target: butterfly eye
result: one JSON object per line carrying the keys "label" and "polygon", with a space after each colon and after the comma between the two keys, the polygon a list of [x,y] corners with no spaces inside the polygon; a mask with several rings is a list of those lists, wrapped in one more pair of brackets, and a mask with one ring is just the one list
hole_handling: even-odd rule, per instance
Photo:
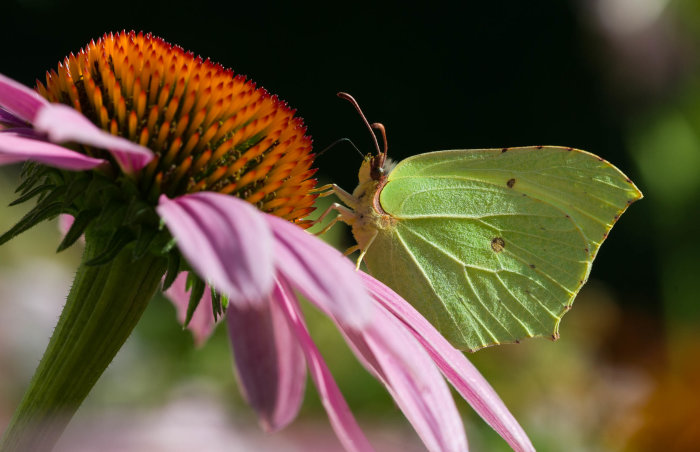
{"label": "butterfly eye", "polygon": [[385,175],[385,171],[383,167],[383,154],[379,154],[379,155],[372,157],[371,164],[370,176],[373,180],[378,181],[382,179]]}

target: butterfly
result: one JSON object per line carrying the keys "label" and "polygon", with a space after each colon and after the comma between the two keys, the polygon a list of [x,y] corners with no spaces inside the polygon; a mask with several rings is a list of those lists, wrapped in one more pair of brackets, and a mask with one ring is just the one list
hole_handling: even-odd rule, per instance
{"label": "butterfly", "polygon": [[[323,194],[335,194],[342,203],[330,206],[320,219],[332,211],[338,214],[324,230],[340,220],[350,225],[357,244],[349,252],[358,250],[370,274],[390,287],[415,307],[458,349],[473,351],[492,345],[518,342],[524,338],[543,336],[557,340],[559,323],[588,277],[594,258],[613,225],[630,204],[642,198],[642,194],[630,179],[603,158],[578,149],[550,146],[440,151],[414,155],[394,165],[387,157],[386,132],[381,124],[369,124],[356,101],[348,93],[337,94],[352,102],[372,132],[378,153],[366,156],[359,171],[359,184],[351,194],[335,185],[326,186]],[[380,150],[373,128],[381,131],[385,149]]]}

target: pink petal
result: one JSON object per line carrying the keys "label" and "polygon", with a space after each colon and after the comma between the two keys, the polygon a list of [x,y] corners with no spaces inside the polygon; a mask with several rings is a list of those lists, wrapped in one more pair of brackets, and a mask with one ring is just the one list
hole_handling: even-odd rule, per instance
{"label": "pink petal", "polygon": [[460,351],[456,350],[420,313],[388,287],[361,271],[361,276],[372,297],[405,324],[427,351],[446,377],[480,416],[505,439],[515,451],[535,451],[528,437],[497,394],[479,372]]}
{"label": "pink petal", "polygon": [[58,227],[61,235],[66,235],[75,221],[75,219],[72,215],[68,214],[60,214],[58,220]]}
{"label": "pink petal", "polygon": [[239,304],[242,308],[248,305],[259,305],[266,302],[268,295],[272,289],[274,276],[273,237],[264,215],[251,204],[233,196],[207,192],[202,192],[182,196],[171,200],[161,194],[157,210],[175,239],[180,250],[194,270],[206,281],[210,283],[222,293],[228,296],[231,303]]}
{"label": "pink petal", "polygon": [[23,128],[28,127],[28,123],[27,123],[20,118],[16,116],[8,111],[0,107],[0,131],[3,127],[2,124],[4,123],[6,127],[12,128],[19,127]]}
{"label": "pink petal", "polygon": [[277,270],[299,291],[322,310],[346,324],[359,328],[366,323],[371,316],[373,306],[353,265],[346,257],[320,239],[292,223],[271,215],[265,215],[276,239],[275,253]]}
{"label": "pink petal", "polygon": [[356,422],[326,365],[324,361],[310,336],[302,317],[299,307],[291,290],[282,282],[277,284],[279,291],[274,298],[279,303],[286,318],[305,354],[311,376],[317,388],[321,400],[327,413],[332,426],[342,445],[348,451],[373,451],[372,447]]}
{"label": "pink petal", "polygon": [[429,451],[465,451],[469,448],[461,419],[445,381],[428,354],[402,323],[382,308],[377,310],[372,325],[361,331],[346,328],[339,324],[355,353],[363,364],[384,383],[403,412],[414,427]]}
{"label": "pink petal", "polygon": [[0,75],[0,106],[26,122],[33,122],[38,111],[44,106],[49,103],[35,91],[1,74]]}
{"label": "pink petal", "polygon": [[154,157],[152,151],[128,140],[108,133],[100,129],[77,111],[67,106],[59,104],[48,104],[39,110],[33,122],[35,129],[46,134],[52,142],[74,142],[108,150],[115,158],[124,172],[131,173],[140,170]]}
{"label": "pink petal", "polygon": [[259,307],[241,309],[234,305],[229,305],[226,313],[229,335],[233,349],[239,383],[244,397],[256,411],[263,429],[269,432],[279,430],[291,422],[296,416],[303,400],[306,378],[306,366],[303,352],[282,311],[277,299],[283,299],[279,287],[275,287],[270,300]]}
{"label": "pink petal", "polygon": [[[187,327],[191,332],[193,336],[196,347],[202,346],[210,336],[216,323],[213,312],[210,287],[206,287],[202,298],[199,304],[195,310]],[[164,294],[172,302],[176,309],[178,320],[181,324],[185,323],[190,295],[186,287],[187,281],[187,272],[181,272],[170,287]]]}
{"label": "pink petal", "polygon": [[0,133],[0,165],[29,161],[33,161],[55,167],[65,169],[78,171],[94,168],[107,162],[103,160],[94,158],[88,156],[51,143],[7,133]]}

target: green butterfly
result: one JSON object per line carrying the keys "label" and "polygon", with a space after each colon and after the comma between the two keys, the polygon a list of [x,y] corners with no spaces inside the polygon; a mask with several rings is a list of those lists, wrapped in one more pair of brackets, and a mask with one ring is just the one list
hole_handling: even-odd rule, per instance
{"label": "green butterfly", "polygon": [[380,129],[384,138],[384,151],[366,157],[359,171],[359,185],[351,195],[333,184],[323,194],[335,194],[345,205],[333,204],[318,221],[333,210],[339,214],[324,230],[339,220],[350,225],[357,244],[349,252],[359,250],[370,273],[393,289],[416,308],[457,348],[473,351],[490,345],[517,342],[524,338],[542,336],[557,339],[559,323],[589,275],[592,262],[614,223],[630,204],[642,198],[642,194],[627,176],[605,160],[587,152],[571,148],[543,146],[515,148],[437,151],[407,158],[393,167],[386,155],[386,136],[380,123],[370,126],[351,95],[338,94],[354,103],[368,127]]}

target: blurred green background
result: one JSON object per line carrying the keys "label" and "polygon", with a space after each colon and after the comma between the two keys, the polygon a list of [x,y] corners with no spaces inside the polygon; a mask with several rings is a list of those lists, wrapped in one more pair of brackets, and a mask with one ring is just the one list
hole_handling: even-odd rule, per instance
{"label": "blurred green background", "polygon": [[[438,149],[547,145],[571,146],[597,153],[623,170],[646,195],[622,217],[600,252],[589,281],[562,323],[560,341],[533,340],[469,355],[511,409],[541,451],[688,451],[700,449],[700,300],[695,286],[700,268],[700,2],[693,0],[555,0],[436,3],[421,7],[391,2],[378,4],[351,2],[317,5],[295,2],[58,2],[47,0],[4,0],[0,16],[0,72],[29,85],[70,53],[104,32],[131,29],[147,31],[244,74],[290,103],[303,117],[319,151],[340,137],[349,137],[364,153],[371,150],[369,137],[354,109],[334,96],[341,89],[355,96],[370,119],[387,127],[390,154],[394,159]],[[312,386],[298,420],[284,432],[272,436],[261,433],[238,395],[224,327],[199,351],[176,323],[174,309],[161,297],[154,299],[137,330],[99,384],[62,441],[61,450],[251,450],[334,450],[339,449]],[[58,256],[52,253],[60,240],[55,224],[42,225],[0,248],[0,426],[5,426],[48,340],[81,254],[78,246]],[[382,387],[363,371],[330,323],[310,309],[312,332],[356,415],[379,450],[424,450]],[[361,158],[343,143],[318,158],[319,178],[352,190]],[[478,451],[509,449],[460,399],[471,448]],[[7,206],[18,180],[18,167],[0,169],[0,204]],[[28,207],[0,207],[0,227],[7,229]],[[352,242],[342,225],[328,237],[342,248]]]}

